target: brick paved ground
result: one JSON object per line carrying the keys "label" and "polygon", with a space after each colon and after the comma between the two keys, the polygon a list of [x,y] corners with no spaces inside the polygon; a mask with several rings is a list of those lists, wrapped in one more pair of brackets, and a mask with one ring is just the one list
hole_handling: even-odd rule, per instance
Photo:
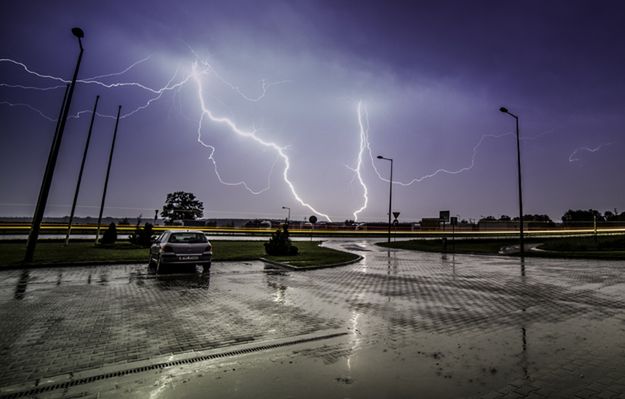
{"label": "brick paved ground", "polygon": [[[148,360],[162,355],[236,346],[244,342],[267,341],[338,329],[350,333],[344,338],[293,349],[283,353],[293,364],[287,369],[270,356],[256,355],[253,361],[240,360],[241,375],[254,382],[254,370],[279,377],[300,368],[311,370],[305,378],[309,383],[329,391],[330,396],[399,396],[511,398],[570,397],[625,397],[625,262],[611,262],[527,259],[524,265],[517,258],[457,256],[382,250],[365,241],[329,243],[359,253],[366,258],[358,264],[339,268],[295,273],[266,269],[262,263],[214,264],[210,274],[192,273],[157,276],[141,265],[0,272],[0,388],[57,375],[140,360]],[[188,387],[203,387],[210,370]],[[221,393],[229,393],[225,378]],[[249,383],[250,394],[258,388]],[[171,398],[178,392],[171,386]],[[246,392],[244,383],[237,392]]]}

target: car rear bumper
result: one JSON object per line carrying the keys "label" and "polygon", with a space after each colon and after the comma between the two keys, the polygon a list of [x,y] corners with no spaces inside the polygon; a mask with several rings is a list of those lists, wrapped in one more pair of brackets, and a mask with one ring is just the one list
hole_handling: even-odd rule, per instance
{"label": "car rear bumper", "polygon": [[212,253],[206,253],[202,254],[181,254],[183,255],[175,254],[160,254],[160,260],[161,264],[173,265],[180,264],[178,265],[191,264],[210,264],[212,259]]}

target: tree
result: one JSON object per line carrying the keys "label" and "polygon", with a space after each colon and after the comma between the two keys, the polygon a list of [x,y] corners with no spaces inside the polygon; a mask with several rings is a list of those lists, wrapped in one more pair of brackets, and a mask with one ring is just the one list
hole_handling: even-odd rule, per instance
{"label": "tree", "polygon": [[136,226],[135,232],[129,235],[129,240],[132,244],[144,247],[148,247],[151,245],[153,232],[153,225],[149,223],[145,223],[144,227],[142,229],[138,222]]}
{"label": "tree", "polygon": [[562,217],[562,221],[565,223],[585,221],[593,221],[596,216],[597,222],[604,221],[603,215],[598,211],[593,209],[585,210],[573,210],[569,209]]}
{"label": "tree", "polygon": [[161,212],[161,217],[165,220],[165,224],[171,225],[176,220],[194,220],[203,216],[203,203],[196,198],[194,194],[181,191],[167,194],[166,200]]}
{"label": "tree", "polygon": [[107,230],[104,233],[101,240],[102,245],[113,245],[117,239],[117,232],[115,223],[110,223]]}
{"label": "tree", "polygon": [[298,254],[298,248],[291,243],[289,236],[288,225],[284,224],[281,232],[279,228],[274,234],[273,232],[269,241],[264,244],[265,250],[267,255],[282,256],[292,256]]}

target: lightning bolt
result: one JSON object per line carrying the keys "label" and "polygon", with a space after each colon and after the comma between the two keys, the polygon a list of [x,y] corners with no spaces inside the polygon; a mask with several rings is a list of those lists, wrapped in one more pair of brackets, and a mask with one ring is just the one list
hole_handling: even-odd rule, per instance
{"label": "lightning bolt", "polygon": [[327,215],[321,212],[316,209],[311,205],[303,200],[297,192],[294,185],[289,178],[290,160],[285,151],[287,149],[273,142],[267,141],[261,138],[256,134],[256,130],[244,130],[238,127],[235,122],[229,118],[215,115],[209,108],[206,103],[203,94],[204,90],[201,75],[207,73],[207,70],[199,71],[197,62],[193,64],[193,70],[192,74],[197,86],[198,100],[202,111],[197,130],[198,136],[198,142],[207,148],[212,149],[214,153],[214,147],[206,144],[202,138],[202,128],[204,120],[207,118],[214,123],[226,126],[232,132],[237,135],[253,141],[261,146],[273,150],[284,163],[284,168],[282,174],[283,179],[289,188],[293,196],[299,204],[307,208],[316,214],[325,218],[329,221],[332,219]]}
{"label": "lightning bolt", "polygon": [[[436,176],[440,174],[456,175],[470,170],[474,167],[479,148],[486,139],[493,138],[499,138],[511,135],[514,133],[504,133],[498,135],[488,134],[482,135],[475,146],[473,147],[471,159],[469,165],[458,169],[452,170],[444,168],[441,168],[423,176],[414,178],[407,182],[395,181],[392,183],[404,186],[409,186],[415,183],[418,183]],[[387,182],[390,181],[382,176],[375,165],[374,158],[371,150],[369,146],[369,153],[372,165],[379,179]]]}
{"label": "lightning bolt", "polygon": [[10,107],[25,107],[37,113],[42,117],[52,122],[56,122],[56,118],[51,117],[47,115],[40,110],[28,104],[22,103],[13,103],[6,101],[0,101],[0,105],[6,105]]}
{"label": "lightning bolt", "polygon": [[593,148],[587,146],[576,148],[570,155],[568,159],[570,163],[580,161],[580,159],[576,157],[579,152],[584,151],[593,153],[599,151],[601,148],[613,144],[611,143],[603,143]]}
{"label": "lightning bolt", "polygon": [[[134,87],[153,94],[146,102],[132,110],[120,116],[120,118],[126,118],[146,109],[154,102],[162,98],[165,93],[179,89],[193,78],[197,85],[198,91],[198,96],[202,112],[198,125],[198,142],[209,150],[209,159],[220,182],[225,185],[236,186],[242,186],[249,192],[256,195],[267,191],[270,187],[270,178],[276,163],[273,164],[269,174],[267,185],[261,189],[253,189],[245,181],[231,182],[225,181],[219,172],[214,155],[216,151],[215,147],[203,141],[201,131],[204,122],[207,118],[214,123],[225,125],[234,133],[249,139],[264,147],[272,149],[277,155],[277,160],[282,159],[284,166],[282,176],[296,201],[316,214],[331,221],[328,215],[319,211],[301,198],[289,176],[290,160],[286,152],[286,147],[281,147],[275,143],[260,138],[255,130],[247,131],[238,127],[231,119],[215,115],[207,106],[203,96],[203,87],[201,75],[209,73],[246,100],[252,102],[258,102],[264,98],[270,87],[288,82],[288,81],[267,82],[266,80],[261,80],[261,93],[256,96],[250,96],[245,93],[237,86],[232,84],[225,79],[207,62],[201,62],[202,72],[198,68],[198,60],[193,64],[191,73],[181,79],[177,79],[178,70],[170,79],[165,86],[155,89],[138,82],[122,82],[106,83],[100,79],[120,76],[126,73],[138,65],[148,61],[150,56],[135,62],[119,72],[100,75],[76,81],[86,85],[96,85],[108,89],[126,87]],[[1,58],[0,63],[10,63],[19,67],[29,74],[38,78],[60,82],[57,86],[41,87],[0,83],[0,87],[18,88],[28,90],[48,91],[63,87],[69,80],[35,71],[22,62],[6,58]],[[14,104],[7,102],[2,103],[7,105],[28,107],[48,120],[55,121],[40,110],[27,104]],[[69,117],[77,119],[86,114],[91,114],[90,109],[77,112]],[[99,117],[112,118],[116,116],[97,113]]]}
{"label": "lightning bolt", "polygon": [[[120,119],[126,118],[146,109],[154,102],[158,100],[166,93],[180,88],[190,80],[191,76],[190,74],[174,84],[174,81],[179,74],[177,70],[163,88],[156,89],[150,88],[138,82],[122,82],[107,84],[96,79],[116,76],[120,76],[128,72],[138,65],[148,61],[152,56],[148,56],[131,64],[120,72],[111,73],[78,80],[77,83],[100,85],[105,88],[130,87],[137,87],[147,91],[153,94],[145,103],[121,115]],[[40,87],[0,83],[0,87],[17,88],[27,90],[33,90],[46,91],[64,88],[69,81],[62,78],[37,72],[29,68],[26,64],[12,59],[2,58],[0,63],[10,63],[20,67],[26,72],[31,75],[39,78],[57,81],[63,83],[59,85],[46,87]],[[46,119],[56,122],[56,119],[48,116],[40,110],[27,104],[16,104],[4,101],[1,104],[12,106],[24,106],[36,112]],[[92,110],[81,110],[69,116],[70,119],[77,119],[84,115],[90,115]],[[117,115],[96,113],[100,117],[115,119]]]}
{"label": "lightning bolt", "polygon": [[366,150],[369,149],[370,154],[371,152],[368,139],[369,123],[366,108],[363,106],[362,101],[359,101],[357,105],[357,109],[360,143],[355,168],[350,168],[354,173],[363,191],[363,202],[360,208],[359,208],[353,212],[354,221],[358,221],[358,215],[366,209],[368,204],[368,189],[363,179],[361,171],[363,164],[363,157]]}

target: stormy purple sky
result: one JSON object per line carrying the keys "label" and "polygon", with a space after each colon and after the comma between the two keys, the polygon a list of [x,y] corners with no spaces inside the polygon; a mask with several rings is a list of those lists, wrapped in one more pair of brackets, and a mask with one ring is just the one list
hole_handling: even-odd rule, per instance
{"label": "stormy purple sky", "polygon": [[[0,168],[0,216],[32,216],[63,93],[63,83],[52,78],[36,77],[11,59],[42,75],[71,79],[79,47],[69,30],[76,25],[85,30],[84,57],[70,114],[90,110],[97,94],[102,95],[77,210],[79,216],[97,216],[117,105],[123,107],[105,211],[106,216],[151,217],[170,191],[193,191],[205,203],[205,217],[284,217],[282,206],[290,206],[293,220],[314,214],[293,195],[335,220],[351,219],[364,204],[364,184],[368,192],[368,206],[356,216],[363,221],[386,220],[388,184],[377,175],[369,155],[395,158],[394,178],[405,185],[394,185],[394,210],[401,211],[401,221],[435,216],[444,208],[467,219],[485,215],[517,215],[517,200],[514,119],[497,111],[503,105],[520,116],[525,213],[546,213],[557,219],[569,208],[625,209],[625,50],[625,5],[619,1],[419,1],[403,2],[361,1],[139,1],[126,2],[50,1],[4,1],[0,6]],[[46,216],[68,215],[91,114],[85,112],[68,121],[47,209]],[[389,163],[374,159],[381,177],[388,178]],[[368,147],[361,145],[361,124],[368,127]]]}

